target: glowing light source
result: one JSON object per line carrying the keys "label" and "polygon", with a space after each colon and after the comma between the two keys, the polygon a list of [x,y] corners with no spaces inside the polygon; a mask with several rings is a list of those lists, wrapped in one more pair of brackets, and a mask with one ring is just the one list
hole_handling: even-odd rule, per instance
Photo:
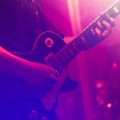
{"label": "glowing light source", "polygon": [[107,108],[111,108],[112,107],[112,103],[108,103],[107,106]]}
{"label": "glowing light source", "polygon": [[97,81],[96,84],[96,88],[98,88],[99,89],[104,87],[105,85],[106,84],[102,81]]}
{"label": "glowing light source", "polygon": [[115,61],[112,65],[113,68],[117,68],[117,66],[118,66],[116,62]]}
{"label": "glowing light source", "polygon": [[99,96],[96,97],[96,101],[97,101],[99,105],[103,105],[104,104],[104,100]]}
{"label": "glowing light source", "polygon": [[76,1],[72,0],[67,0],[69,13],[71,24],[73,35],[76,36],[81,30],[81,21],[80,23],[81,20],[80,15],[79,4],[79,0],[74,0]]}
{"label": "glowing light source", "polygon": [[96,86],[98,88],[102,88],[103,84],[101,83],[97,83]]}
{"label": "glowing light source", "polygon": [[36,0],[32,0],[33,4],[35,1]]}

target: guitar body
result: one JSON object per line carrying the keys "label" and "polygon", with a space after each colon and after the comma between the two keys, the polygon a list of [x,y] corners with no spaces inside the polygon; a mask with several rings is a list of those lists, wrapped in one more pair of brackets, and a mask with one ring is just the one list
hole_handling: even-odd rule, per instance
{"label": "guitar body", "polygon": [[[16,55],[23,58],[33,62],[37,62],[45,64],[47,64],[45,60],[46,57],[50,55],[48,54],[55,54],[59,52],[66,44],[63,40],[62,37],[57,34],[53,32],[47,31],[49,32],[45,32],[39,35],[36,40],[32,50],[28,53],[24,54],[26,53],[17,53]],[[28,102],[32,104],[28,104],[26,107],[30,108],[30,112],[31,112],[33,108],[37,114],[38,114],[37,119],[39,118],[39,120],[43,120],[43,117],[47,117],[47,120],[57,120],[57,118],[55,112],[55,107],[54,110],[46,110],[43,104],[39,100],[39,99],[34,98],[31,94],[30,92],[29,94],[29,90],[26,92],[28,92],[27,94],[32,96],[28,96],[28,98],[30,102]],[[78,86],[78,82],[71,80],[67,74],[67,77],[66,75],[63,83],[59,90],[59,94],[58,95],[61,93],[67,92],[74,89]],[[46,92],[44,94],[44,91],[42,95],[41,93],[41,97],[43,97],[47,94]],[[27,88],[28,87],[24,86],[25,89],[27,89]],[[45,91],[47,90],[48,92],[47,88],[45,88],[46,89]]]}
{"label": "guitar body", "polygon": [[23,54],[22,53],[18,54],[19,56],[31,61],[43,63],[45,63],[44,58],[45,60],[45,57],[51,53],[55,54],[61,49],[65,46],[65,42],[63,41],[62,37],[61,37],[57,34],[53,32],[47,31],[49,32],[45,32],[39,35],[35,41],[35,42],[32,49],[29,53]]}
{"label": "guitar body", "polygon": [[[48,54],[52,54],[50,53],[54,54],[58,53],[66,44],[62,38],[62,37],[55,33],[50,31],[46,31],[48,32],[45,32],[39,35],[36,40],[32,49],[31,52],[25,54],[21,53],[17,53],[18,56],[33,62],[44,63],[42,64],[47,64],[45,60],[46,57],[50,55]],[[69,76],[66,76],[66,80],[64,80],[64,83],[60,91],[60,93],[69,91],[77,87],[78,85],[78,83],[70,79]]]}

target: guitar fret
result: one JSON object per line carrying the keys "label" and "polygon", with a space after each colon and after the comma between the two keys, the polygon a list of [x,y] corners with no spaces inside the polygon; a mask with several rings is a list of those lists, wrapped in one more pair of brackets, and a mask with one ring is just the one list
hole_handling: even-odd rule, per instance
{"label": "guitar fret", "polygon": [[65,49],[66,51],[66,56],[68,56],[67,59],[70,60],[73,56],[73,50],[72,52],[68,46],[67,45]]}
{"label": "guitar fret", "polygon": [[[99,38],[95,31],[94,31],[96,27],[98,27],[97,21],[98,22],[99,20],[100,24],[103,20],[105,20],[109,22],[109,17],[111,18],[115,18],[120,12],[120,0],[119,1],[115,3],[100,16],[96,19],[90,24],[89,25],[89,26],[84,29],[83,32],[80,33],[73,41],[68,44],[56,54],[57,57],[59,61],[63,67],[75,57],[81,50],[85,50],[92,47],[104,39],[106,37],[103,37]],[[100,30],[103,31],[105,30],[104,26],[101,26]],[[113,27],[112,23],[110,23],[111,27]]]}
{"label": "guitar fret", "polygon": [[100,40],[96,34],[95,35],[93,31],[92,31],[96,25],[96,24],[95,22],[92,26],[91,28],[91,26],[86,28],[87,29],[84,31],[73,41],[77,42],[75,43],[79,45],[79,52],[81,50],[85,50],[91,47],[97,43],[101,41]]}
{"label": "guitar fret", "polygon": [[66,61],[64,57],[62,52],[61,51],[57,53],[56,56],[58,59],[61,65],[64,67]]}
{"label": "guitar fret", "polygon": [[110,17],[115,18],[120,12],[120,1],[119,1],[115,3],[112,7],[107,10],[106,15],[107,13]]}
{"label": "guitar fret", "polygon": [[74,39],[74,41],[72,43],[77,53],[80,51],[81,47],[77,42],[78,41]]}
{"label": "guitar fret", "polygon": [[72,41],[68,46],[73,56],[75,56],[76,50],[75,46],[74,45]]}
{"label": "guitar fret", "polygon": [[56,55],[62,66],[66,66],[64,65],[68,64],[69,61],[74,57],[76,57],[74,56],[78,53],[78,49],[75,48],[72,42],[71,43],[66,45],[63,49],[56,54]]}
{"label": "guitar fret", "polygon": [[83,47],[84,50],[88,48],[90,45],[92,41],[91,42],[91,37],[88,33],[88,29],[87,31],[88,27],[81,35],[81,40]]}
{"label": "guitar fret", "polygon": [[114,6],[113,10],[117,13],[119,13],[120,11],[117,7],[118,6]]}
{"label": "guitar fret", "polygon": [[70,50],[69,49],[67,45],[62,49],[61,48],[61,52],[60,50],[56,55],[63,66],[65,66],[68,62],[69,61],[70,61],[72,57],[73,59],[73,52]]}
{"label": "guitar fret", "polygon": [[80,35],[76,37],[74,41],[77,45],[77,47],[79,51],[83,49],[84,44],[83,40],[84,42],[83,38],[84,39],[82,36],[82,34],[80,34]]}
{"label": "guitar fret", "polygon": [[67,62],[68,61],[70,60],[70,55],[71,55],[67,48],[67,45],[62,51],[62,53],[64,57],[65,61],[65,65]]}
{"label": "guitar fret", "polygon": [[117,5],[115,5],[118,10],[120,11],[120,0],[115,4]]}

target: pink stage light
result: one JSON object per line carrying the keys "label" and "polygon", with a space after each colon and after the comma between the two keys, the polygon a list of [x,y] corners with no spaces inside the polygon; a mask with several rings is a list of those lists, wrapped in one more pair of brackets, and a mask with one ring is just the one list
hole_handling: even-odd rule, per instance
{"label": "pink stage light", "polygon": [[[79,72],[78,75],[79,73],[78,77],[80,80],[81,88],[83,96],[82,97],[83,102],[84,106],[85,116],[86,116],[86,120],[91,120],[93,117],[93,108],[91,100],[90,90],[88,80],[86,76],[87,76],[87,75],[84,58],[84,53],[81,59],[81,61],[79,60],[76,61],[77,68]],[[72,32],[74,37],[79,33],[81,32],[82,28],[81,22],[80,5],[80,0],[67,0],[68,6],[69,15],[71,24]]]}
{"label": "pink stage light", "polygon": [[115,61],[112,65],[113,68],[117,68],[118,66],[118,65]]}
{"label": "pink stage light", "polygon": [[68,5],[69,15],[71,23],[72,30],[73,32],[73,36],[76,36],[81,30],[81,22],[80,9],[80,5],[79,7],[80,3],[79,4],[80,1],[79,0],[73,1],[75,0],[67,0]]}
{"label": "pink stage light", "polygon": [[104,104],[105,102],[99,95],[98,97],[97,95],[96,100],[98,102],[98,106],[99,104],[100,106]]}
{"label": "pink stage light", "polygon": [[111,108],[112,107],[112,103],[108,103],[107,106],[107,108]]}
{"label": "pink stage light", "polygon": [[99,88],[104,88],[105,86],[105,85],[104,81],[99,81],[97,82],[96,83],[96,88],[101,89]]}

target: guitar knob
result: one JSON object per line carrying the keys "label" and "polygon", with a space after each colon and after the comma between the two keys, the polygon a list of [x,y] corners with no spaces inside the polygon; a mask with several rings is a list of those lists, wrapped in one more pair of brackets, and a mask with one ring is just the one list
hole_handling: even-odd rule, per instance
{"label": "guitar knob", "polygon": [[45,45],[50,48],[54,45],[54,43],[53,39],[49,38],[46,38],[45,41]]}

